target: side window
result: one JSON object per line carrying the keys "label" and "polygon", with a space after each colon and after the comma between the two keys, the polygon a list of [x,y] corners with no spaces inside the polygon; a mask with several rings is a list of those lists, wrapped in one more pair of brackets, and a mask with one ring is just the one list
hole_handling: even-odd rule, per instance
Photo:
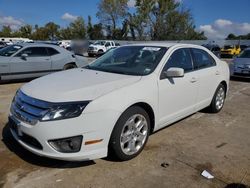
{"label": "side window", "polygon": [[49,48],[48,46],[47,51],[48,49],[48,53],[51,57],[52,56],[60,53],[55,49],[53,48]]}
{"label": "side window", "polygon": [[42,47],[29,47],[31,48],[27,48],[23,50],[18,54],[17,55],[17,56],[21,56],[23,54],[28,54],[29,57],[35,57],[48,56],[48,54],[46,48]]}
{"label": "side window", "polygon": [[196,49],[195,48],[191,49],[192,51],[193,61],[195,70],[196,69],[200,69],[209,67],[214,66],[216,65],[215,60],[205,51],[201,49]]}
{"label": "side window", "polygon": [[110,45],[110,42],[108,42],[104,45],[107,47],[111,46]]}
{"label": "side window", "polygon": [[167,71],[169,68],[174,67],[179,68],[183,68],[185,73],[193,70],[192,60],[191,59],[190,50],[185,48],[182,49],[179,49],[173,52],[172,54],[165,65],[163,71]]}

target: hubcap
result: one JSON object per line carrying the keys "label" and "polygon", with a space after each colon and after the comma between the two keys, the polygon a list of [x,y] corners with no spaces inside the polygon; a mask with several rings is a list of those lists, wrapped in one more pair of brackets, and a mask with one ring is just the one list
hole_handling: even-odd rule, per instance
{"label": "hubcap", "polygon": [[138,152],[144,144],[146,140],[148,132],[148,125],[146,119],[143,115],[139,114],[134,114],[136,115],[131,116],[126,122],[123,128],[120,139],[120,144],[123,152],[127,155],[132,155]]}
{"label": "hubcap", "polygon": [[220,88],[218,92],[217,91],[216,100],[216,109],[219,110],[223,107],[225,97],[225,93],[223,88]]}

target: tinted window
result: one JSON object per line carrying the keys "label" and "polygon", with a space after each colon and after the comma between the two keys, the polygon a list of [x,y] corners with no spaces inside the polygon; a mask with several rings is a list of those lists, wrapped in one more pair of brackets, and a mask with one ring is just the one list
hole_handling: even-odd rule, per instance
{"label": "tinted window", "polygon": [[250,50],[246,50],[242,52],[241,53],[238,57],[241,58],[250,58]]}
{"label": "tinted window", "polygon": [[11,56],[12,55],[22,48],[22,46],[18,45],[10,45],[12,46],[8,46],[4,48],[0,49],[0,56]]}
{"label": "tinted window", "polygon": [[215,61],[214,60],[206,51],[199,49],[192,49],[193,60],[194,66],[195,69],[199,69],[213,66],[215,65]]}
{"label": "tinted window", "polygon": [[22,54],[26,54],[30,57],[35,57],[48,56],[48,54],[46,48],[42,47],[29,47],[31,48],[27,48],[20,52],[17,56],[21,56]]}
{"label": "tinted window", "polygon": [[220,48],[219,47],[215,47],[211,50],[214,51],[220,51]]}
{"label": "tinted window", "polygon": [[55,49],[53,48],[47,48],[48,52],[49,55],[52,56],[60,53]]}
{"label": "tinted window", "polygon": [[193,70],[193,67],[190,53],[189,49],[179,49],[175,51],[170,57],[163,70],[164,71],[165,71],[172,67],[183,68],[185,72],[187,72]]}

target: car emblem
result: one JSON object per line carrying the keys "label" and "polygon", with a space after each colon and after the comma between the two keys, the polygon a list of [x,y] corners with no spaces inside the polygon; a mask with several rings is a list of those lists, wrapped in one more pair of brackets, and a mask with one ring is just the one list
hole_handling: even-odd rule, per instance
{"label": "car emblem", "polygon": [[23,105],[19,108],[22,110],[24,110],[24,106]]}

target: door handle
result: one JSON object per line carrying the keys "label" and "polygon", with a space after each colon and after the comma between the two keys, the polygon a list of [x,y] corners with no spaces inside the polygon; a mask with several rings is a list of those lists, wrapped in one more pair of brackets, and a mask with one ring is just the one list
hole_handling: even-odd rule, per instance
{"label": "door handle", "polygon": [[198,81],[198,79],[194,77],[192,77],[190,81],[192,83],[194,83]]}
{"label": "door handle", "polygon": [[51,59],[47,58],[45,60],[47,61]]}
{"label": "door handle", "polygon": [[220,72],[218,71],[215,72],[216,75],[220,75]]}

